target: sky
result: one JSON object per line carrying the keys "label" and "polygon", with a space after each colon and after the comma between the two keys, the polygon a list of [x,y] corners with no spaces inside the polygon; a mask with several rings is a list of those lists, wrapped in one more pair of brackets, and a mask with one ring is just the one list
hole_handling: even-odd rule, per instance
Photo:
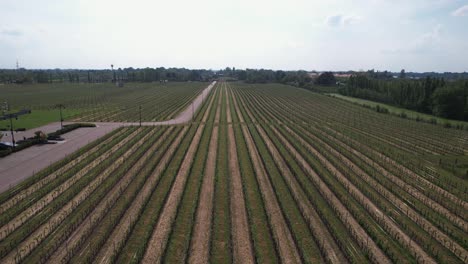
{"label": "sky", "polygon": [[363,70],[418,71],[457,72],[468,71],[468,0],[269,0],[126,0],[0,0],[0,68],[15,68],[17,60],[20,67],[31,69],[62,68],[99,69],[110,68],[111,63],[117,67],[182,67],[194,69],[219,69],[227,67],[284,70]]}

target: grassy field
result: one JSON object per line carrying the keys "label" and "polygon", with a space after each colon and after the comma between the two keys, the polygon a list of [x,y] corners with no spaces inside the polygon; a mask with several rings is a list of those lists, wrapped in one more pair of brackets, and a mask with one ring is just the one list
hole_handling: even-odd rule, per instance
{"label": "grassy field", "polygon": [[414,111],[385,104],[358,98],[346,96],[339,94],[333,93],[328,94],[333,97],[337,98],[360,105],[369,107],[375,110],[377,106],[387,109],[389,113],[398,116],[404,116],[409,119],[418,120],[429,123],[435,123],[446,127],[448,123],[452,127],[457,127],[457,125],[462,126],[468,129],[468,122],[447,119],[435,116]]}
{"label": "grassy field", "polygon": [[[13,129],[24,128],[29,129],[37,127],[53,122],[60,122],[60,113],[58,109],[52,110],[32,110],[31,114],[23,115],[17,119],[13,119]],[[80,109],[62,109],[62,115],[65,120],[69,120],[81,113]],[[5,129],[10,130],[10,120],[4,120],[0,122],[0,129]]]}
{"label": "grassy field", "polygon": [[[15,122],[14,127],[31,128],[59,120],[59,110],[55,107],[59,104],[63,104],[65,108],[63,112],[65,120],[69,121],[73,120],[85,122],[90,121],[139,121],[140,107],[142,107],[142,121],[157,121],[169,119],[185,108],[192,99],[208,85],[208,83],[198,82],[177,82],[173,83],[128,83],[122,88],[109,83],[91,84],[73,84],[67,83],[16,85],[17,84],[4,85],[0,86],[0,102],[8,102],[10,109],[31,109],[33,114],[21,116]],[[9,121],[0,122],[0,129],[9,126]]]}
{"label": "grassy field", "polygon": [[219,82],[198,112],[194,121],[188,124],[175,126],[120,128],[0,195],[0,263],[158,263],[162,262],[243,263],[466,263],[468,259],[468,152],[468,131],[451,129],[380,113],[327,96],[284,85]]}

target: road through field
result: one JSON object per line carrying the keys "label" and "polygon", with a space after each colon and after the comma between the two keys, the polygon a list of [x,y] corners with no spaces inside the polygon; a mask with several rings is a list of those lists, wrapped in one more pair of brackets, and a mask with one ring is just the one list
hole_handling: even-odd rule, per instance
{"label": "road through field", "polygon": [[[13,187],[23,180],[30,177],[39,171],[60,160],[95,140],[107,134],[120,127],[127,126],[139,126],[140,122],[96,122],[96,128],[81,128],[68,133],[62,136],[65,140],[56,144],[46,144],[33,146],[0,159],[0,193],[8,189]],[[183,124],[191,121],[193,116],[208,96],[217,81],[214,81],[197,96],[191,104],[175,118],[169,120],[156,122],[142,122],[141,126],[148,126],[171,125]],[[48,133],[53,132],[60,128],[60,124],[56,122],[37,128],[14,134],[16,140],[34,136],[34,132],[39,130]],[[5,133],[0,142],[11,142],[11,134]],[[72,122],[66,122],[63,124],[69,124]]]}

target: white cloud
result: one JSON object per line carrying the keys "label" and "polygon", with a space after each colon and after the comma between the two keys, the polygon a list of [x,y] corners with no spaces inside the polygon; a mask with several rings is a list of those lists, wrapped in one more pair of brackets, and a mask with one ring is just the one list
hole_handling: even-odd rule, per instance
{"label": "white cloud", "polygon": [[420,36],[410,42],[406,46],[394,49],[385,49],[380,52],[386,54],[391,54],[395,55],[405,53],[424,53],[434,51],[438,49],[441,41],[442,25],[438,23],[431,31],[420,35]]}
{"label": "white cloud", "polygon": [[452,12],[452,16],[468,16],[468,5],[465,5]]}
{"label": "white cloud", "polygon": [[289,48],[295,49],[304,47],[305,45],[306,44],[302,41],[289,40],[286,42],[286,46]]}
{"label": "white cloud", "polygon": [[351,25],[358,23],[358,22],[363,19],[359,16],[353,15],[347,15],[337,14],[339,15],[335,15],[327,17],[325,22],[328,26],[333,27],[337,27]]}
{"label": "white cloud", "polygon": [[432,30],[433,31],[424,34],[420,37],[420,41],[423,43],[432,43],[436,41],[440,40],[441,30],[442,30],[442,26],[441,24],[437,24]]}
{"label": "white cloud", "polygon": [[334,27],[340,26],[342,21],[342,15],[334,15],[336,16],[331,16],[327,17],[326,22],[327,25]]}
{"label": "white cloud", "polygon": [[20,30],[14,29],[2,29],[1,31],[0,29],[0,34],[2,35],[11,36],[15,37],[20,36],[23,34]]}

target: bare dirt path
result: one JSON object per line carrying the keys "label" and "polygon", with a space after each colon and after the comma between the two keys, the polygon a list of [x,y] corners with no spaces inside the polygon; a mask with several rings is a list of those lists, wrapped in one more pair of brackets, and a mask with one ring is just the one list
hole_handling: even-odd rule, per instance
{"label": "bare dirt path", "polygon": [[[326,149],[336,156],[351,170],[364,179],[364,181],[370,184],[373,188],[386,197],[389,201],[400,209],[402,213],[406,215],[426,231],[438,241],[462,260],[467,259],[467,253],[465,249],[459,245],[431,223],[410,207],[403,201],[388,191],[386,187],[381,185],[346,157],[310,132],[303,128],[299,128],[303,133],[315,141],[320,142],[324,145]],[[341,142],[337,142],[337,139],[317,129],[313,128],[316,132],[318,131],[331,140],[342,146],[355,155],[362,158],[367,162],[377,168],[380,168],[379,172],[393,181],[399,186],[403,185],[402,180],[397,181],[396,176],[390,174],[384,169],[359,152]],[[323,161],[326,161],[326,158],[322,157],[318,150],[314,149],[289,127],[285,126],[285,128],[291,135],[299,140],[302,145],[307,147],[309,151]],[[409,193],[417,196],[418,192],[416,189],[403,186],[402,188],[409,192]],[[418,252],[418,245],[413,241],[410,246],[415,248],[416,256],[420,256],[421,248]],[[279,121],[274,115],[270,114],[270,119]],[[439,209],[446,213],[451,213],[446,210],[443,207]],[[274,133],[279,134],[274,126],[270,127],[276,132]],[[401,240],[405,242],[410,240],[404,237]],[[439,205],[432,201],[428,205]],[[422,201],[429,198],[425,197]],[[331,168],[336,171],[335,167]],[[249,111],[246,107],[246,111],[249,112]],[[265,118],[263,121],[267,121]],[[462,226],[465,226],[463,222]]]}
{"label": "bare dirt path", "polygon": [[106,168],[103,172],[84,188],[72,199],[64,206],[57,211],[48,221],[44,223],[31,234],[30,234],[28,238],[21,242],[17,247],[18,250],[12,251],[2,260],[5,263],[16,263],[16,261],[21,260],[27,256],[37,245],[51,233],[54,232],[56,227],[62,223],[68,215],[72,213],[91,193],[100,186],[102,182],[106,179],[121,165],[140,147],[151,134],[151,132],[144,136],[120,157],[109,167]]}
{"label": "bare dirt path", "polygon": [[426,263],[435,263],[435,261],[415,242],[404,232],[382,211],[367,197],[335,167],[321,154],[315,149],[301,138],[296,137],[307,150],[320,160],[320,161],[343,185],[347,187],[349,193],[355,197],[357,201],[360,201],[370,214],[375,216],[376,219],[380,220],[389,233],[393,235],[403,244],[407,241],[409,250],[413,253],[416,258],[422,260]]}
{"label": "bare dirt path", "polygon": [[141,131],[137,130],[128,137],[117,144],[111,149],[104,153],[87,166],[86,166],[76,173],[70,178],[52,190],[27,208],[0,228],[0,240],[3,239],[22,225],[29,219],[39,212],[50,203],[57,197],[67,190],[83,177],[91,170],[116,151],[129,141]]}
{"label": "bare dirt path", "polygon": [[[254,167],[255,172],[257,176],[260,188],[265,201],[265,206],[271,222],[272,231],[283,263],[301,263],[301,259],[297,248],[295,244],[291,233],[287,225],[286,220],[282,212],[273,190],[271,183],[268,178],[267,173],[252,137],[246,125],[242,124],[242,130]],[[244,120],[236,100],[231,91],[235,108],[240,121],[244,124]]]}
{"label": "bare dirt path", "polygon": [[[290,170],[286,162],[277,149],[262,127],[257,122],[256,126],[257,130],[264,141],[265,141],[266,145],[275,161],[279,165],[278,167],[281,171],[281,173],[290,187],[295,200],[302,211],[304,217],[323,252],[322,253],[329,263],[334,263],[339,264],[348,263],[348,261],[342,253],[338,246],[329,232],[327,228],[321,220],[319,215],[311,204]],[[243,106],[252,121],[253,120],[256,124],[255,118],[242,100],[241,101]],[[323,261],[322,259],[317,259],[313,261],[318,262]],[[273,131],[277,132],[274,127],[272,127]]]}
{"label": "bare dirt path", "polygon": [[[394,183],[399,187],[419,200],[435,211],[443,215],[449,219],[452,223],[464,230],[462,231],[468,232],[468,225],[466,221],[455,214],[439,203],[423,193],[418,189],[407,183],[372,160],[371,159],[355,149],[349,146],[328,134],[322,134],[337,144],[341,146],[366,162],[371,165],[381,174],[386,177]],[[302,131],[308,135],[312,135],[307,131]]]}
{"label": "bare dirt path", "polygon": [[[0,159],[0,193],[5,191],[13,187],[23,180],[30,177],[35,173],[47,167],[53,163],[60,160],[89,143],[111,132],[117,128],[125,126],[139,126],[139,122],[97,122],[95,128],[81,128],[68,133],[62,136],[65,140],[57,144],[36,145],[10,155]],[[186,109],[173,119],[157,122],[142,122],[141,126],[175,125],[178,124],[183,124],[191,121],[193,116],[203,103],[216,83],[215,81],[202,91]],[[46,133],[53,132],[60,128],[60,124],[56,122],[37,128],[21,132],[15,133],[15,139],[33,136],[35,131],[41,130]],[[11,138],[9,132],[1,138],[1,142],[11,142]],[[63,124],[68,124],[71,122],[66,122]]]}
{"label": "bare dirt path", "polygon": [[[325,137],[357,156],[369,164],[370,164],[381,174],[386,177],[398,186],[434,210],[448,218],[453,223],[461,228],[467,233],[468,225],[465,220],[461,218],[445,207],[441,204],[425,194],[415,187],[401,179],[401,176],[397,176],[381,166],[376,162],[365,155],[363,153],[373,154],[382,159],[383,163],[388,162],[396,166],[399,165],[385,157],[377,151],[373,150],[350,138],[326,126],[327,131],[323,131],[312,126],[306,129],[298,127],[302,132],[310,137],[314,138],[315,141],[320,140],[309,131],[312,130],[317,134],[321,134]],[[274,114],[267,112],[267,115],[273,119],[270,120],[278,120]],[[357,146],[363,147],[365,151],[361,152],[352,147]],[[254,102],[258,104],[262,104],[255,98],[253,98]],[[463,202],[456,202],[464,206]],[[264,121],[268,121],[265,118]],[[335,136],[339,134],[339,137]]]}
{"label": "bare dirt path", "polygon": [[317,185],[321,193],[336,211],[341,220],[350,230],[350,232],[360,244],[366,247],[374,263],[392,263],[366,232],[348,210],[334,194],[322,180],[319,176],[297,150],[282,136],[278,135],[279,139],[284,145],[293,155],[306,173],[310,176],[311,180]]}
{"label": "bare dirt path", "polygon": [[[385,254],[377,245],[362,227],[349,211],[329,188],[321,178],[298,151],[279,133],[277,138],[281,141],[285,148],[289,150],[303,170],[311,179],[317,187],[322,195],[335,211],[340,219],[350,231],[353,236],[360,244],[364,246],[369,254],[369,256],[373,263],[392,263]],[[244,121],[241,115],[238,116],[243,124]]]}
{"label": "bare dirt path", "polygon": [[165,152],[164,156],[159,162],[157,166],[153,171],[151,175],[120,221],[109,237],[101,248],[95,260],[95,263],[111,263],[113,254],[115,254],[115,248],[119,249],[124,243],[130,234],[130,231],[134,223],[138,220],[138,216],[144,208],[144,206],[151,195],[162,174],[183,138],[189,127],[185,126],[171,145]]}
{"label": "bare dirt path", "polygon": [[188,261],[190,263],[208,263],[209,259],[212,222],[213,209],[214,184],[217,158],[218,142],[219,127],[221,103],[222,95],[220,94],[218,101],[214,124],[212,130],[207,159],[205,166],[205,170],[199,199],[198,210],[196,215],[194,229],[191,244],[190,255]]}
{"label": "bare dirt path", "polygon": [[228,128],[228,135],[229,167],[231,184],[230,185],[232,189],[231,193],[232,195],[230,200],[231,204],[231,214],[233,246],[233,253],[234,263],[255,263],[253,252],[253,248],[250,235],[248,219],[242,183],[241,174],[239,166],[238,156],[236,143],[232,121],[230,106],[227,90],[225,90],[226,94],[226,105]]}
{"label": "bare dirt path", "polygon": [[70,252],[75,252],[77,248],[81,245],[84,240],[92,231],[95,226],[99,224],[101,220],[109,211],[111,207],[124,192],[124,191],[137,176],[141,171],[141,170],[152,155],[166,139],[174,127],[169,127],[159,138],[156,142],[152,143],[152,145],[125,174],[118,182],[94,208],[93,210],[67,238],[65,242],[53,253],[49,260],[51,263],[68,262],[71,256]]}
{"label": "bare dirt path", "polygon": [[[364,148],[367,152],[380,158],[383,163],[388,163],[397,168],[401,171],[407,176],[417,183],[416,186],[422,185],[422,186],[440,194],[440,195],[463,208],[468,213],[468,203],[459,198],[446,190],[436,185],[428,180],[402,165],[393,159],[353,139],[337,131],[334,131],[331,127],[326,127],[327,130],[345,140],[345,142],[349,142],[354,145]],[[466,213],[461,215],[466,220]]]}
{"label": "bare dirt path", "polygon": [[175,180],[165,204],[160,215],[153,233],[148,243],[148,245],[142,261],[144,263],[161,263],[163,254],[167,243],[172,226],[173,221],[176,216],[178,205],[181,199],[190,169],[202,135],[202,133],[205,127],[205,123],[209,115],[214,100],[214,96],[210,99],[210,104],[205,113],[202,120],[202,124],[199,125],[180,167]]}
{"label": "bare dirt path", "polygon": [[[325,148],[340,159],[349,169],[353,171],[376,190],[380,193],[394,205],[400,209],[402,213],[406,215],[429,234],[462,260],[466,259],[468,255],[467,251],[463,247],[459,245],[440,230],[414,210],[409,205],[389,191],[386,187],[380,184],[355,164],[346,157],[326,144],[318,138],[306,131],[307,135],[311,136],[314,140],[325,144]],[[306,143],[302,138],[289,128],[285,127],[288,131],[313,153],[319,157],[318,151],[314,150],[312,146],[306,144]],[[401,239],[402,243],[409,241],[410,237],[402,237]],[[411,244],[415,244],[417,246],[416,242],[413,241]],[[376,215],[381,213],[376,211]]]}

